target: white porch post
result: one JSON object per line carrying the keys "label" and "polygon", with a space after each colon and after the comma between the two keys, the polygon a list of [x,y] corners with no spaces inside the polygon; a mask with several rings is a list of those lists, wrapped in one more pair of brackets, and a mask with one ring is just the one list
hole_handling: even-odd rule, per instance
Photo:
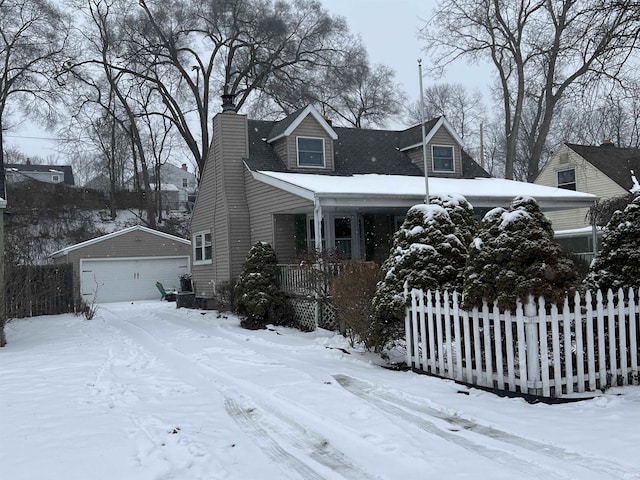
{"label": "white porch post", "polygon": [[315,196],[314,205],[314,231],[315,235],[314,239],[315,243],[315,248],[317,252],[322,252],[322,209],[319,198]]}
{"label": "white porch post", "polygon": [[598,242],[597,227],[595,217],[595,212],[592,219],[592,250],[593,256],[592,260],[596,258],[598,254]]}

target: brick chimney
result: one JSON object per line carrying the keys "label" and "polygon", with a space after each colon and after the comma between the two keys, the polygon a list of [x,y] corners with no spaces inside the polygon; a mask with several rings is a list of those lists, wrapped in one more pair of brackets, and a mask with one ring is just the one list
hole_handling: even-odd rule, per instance
{"label": "brick chimney", "polygon": [[606,138],[605,138],[600,145],[600,147],[615,147],[615,145],[610,139]]}
{"label": "brick chimney", "polygon": [[188,171],[187,165],[188,164],[184,163],[181,165],[181,169],[185,171],[185,172]]}

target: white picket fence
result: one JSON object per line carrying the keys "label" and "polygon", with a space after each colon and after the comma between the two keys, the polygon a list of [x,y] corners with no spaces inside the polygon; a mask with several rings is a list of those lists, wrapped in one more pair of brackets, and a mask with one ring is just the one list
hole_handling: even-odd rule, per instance
{"label": "white picket fence", "polygon": [[497,306],[484,303],[482,308],[465,311],[460,308],[458,294],[415,290],[404,292],[411,297],[411,306],[407,308],[406,322],[407,364],[417,370],[475,385],[514,392],[552,397],[561,397],[581,394],[619,385],[638,384],[638,350],[640,343],[640,307],[636,302],[640,292],[631,289],[626,293],[619,289],[617,296],[609,290],[605,299],[599,290],[594,297],[589,291],[582,299],[578,293],[572,298],[566,298],[562,306],[546,305],[543,298],[518,305],[514,313],[499,310]]}

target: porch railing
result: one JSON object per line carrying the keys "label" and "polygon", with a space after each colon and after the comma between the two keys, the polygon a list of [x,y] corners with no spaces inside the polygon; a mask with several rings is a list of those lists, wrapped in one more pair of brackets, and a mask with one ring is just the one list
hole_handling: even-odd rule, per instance
{"label": "porch railing", "polygon": [[328,296],[332,280],[344,269],[344,264],[340,263],[302,263],[297,265],[285,264],[279,264],[279,280],[281,290],[289,294],[307,296]]}

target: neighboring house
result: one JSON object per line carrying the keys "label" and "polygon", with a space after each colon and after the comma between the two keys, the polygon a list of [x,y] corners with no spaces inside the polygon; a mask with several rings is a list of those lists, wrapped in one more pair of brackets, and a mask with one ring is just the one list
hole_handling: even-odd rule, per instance
{"label": "neighboring house", "polygon": [[[634,186],[633,173],[640,174],[640,148],[620,148],[606,140],[599,146],[591,146],[566,143],[561,146],[535,180],[536,184],[574,191],[591,193],[604,200],[629,193]],[[588,207],[575,210],[567,210],[548,213],[547,216],[552,220],[557,240],[568,250],[590,257],[594,249],[594,239],[598,233],[590,223],[587,215]]]}
{"label": "neighboring house", "polygon": [[[179,167],[169,163],[165,163],[160,166],[160,183],[162,187],[164,208],[168,207],[173,210],[184,209],[191,211],[195,200],[195,196],[197,189],[197,179],[195,174],[188,171],[187,165],[183,164]],[[171,189],[178,194],[168,194],[169,185],[175,186],[175,190]],[[156,176],[150,172],[150,182],[156,183]],[[178,198],[173,199],[174,195]]]}
{"label": "neighboring house", "polygon": [[44,182],[53,183],[63,183],[67,185],[74,186],[75,184],[72,167],[68,165],[35,165],[28,162],[25,164],[6,164],[5,169],[6,181],[9,183],[22,181],[29,178]]}
{"label": "neighboring house", "polygon": [[[197,296],[212,297],[234,283],[250,248],[256,241],[266,241],[274,247],[280,263],[294,263],[299,253],[318,248],[337,251],[345,258],[382,262],[388,255],[393,234],[411,206],[424,201],[425,191],[423,145],[420,125],[401,131],[333,127],[311,105],[278,122],[250,120],[235,112],[235,107],[227,99],[222,112],[214,116],[211,149],[202,175],[191,225],[193,253],[192,272]],[[441,117],[426,123],[426,158],[430,194],[460,194],[467,198],[479,216],[495,206],[507,206],[515,196],[528,194],[536,198],[544,210],[591,205],[596,198],[591,195],[492,178],[464,152],[462,141],[445,118]]]}
{"label": "neighboring house", "polygon": [[54,263],[72,263],[74,272],[74,289],[79,298],[89,303],[141,300],[148,299],[160,299],[160,293],[155,282],[161,282],[167,290],[174,289],[180,285],[179,276],[190,272],[190,262],[191,246],[190,241],[142,226],[134,226],[58,250],[51,255]]}

